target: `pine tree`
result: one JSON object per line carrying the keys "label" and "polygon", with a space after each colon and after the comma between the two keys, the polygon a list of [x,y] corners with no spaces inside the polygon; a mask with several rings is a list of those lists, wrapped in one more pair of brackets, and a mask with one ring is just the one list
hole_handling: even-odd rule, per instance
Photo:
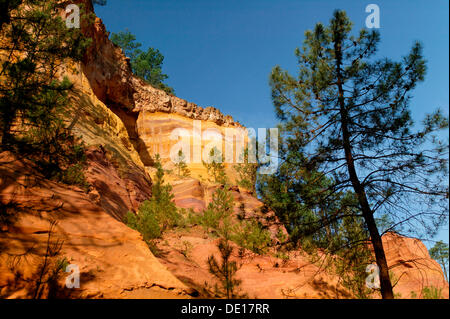
{"label": "pine tree", "polygon": [[442,241],[439,241],[435,243],[435,244],[429,251],[431,257],[437,261],[441,266],[443,270],[445,279],[448,283],[448,269],[447,269],[449,261],[449,248],[448,244],[447,244]]}
{"label": "pine tree", "polygon": [[126,215],[124,220],[126,224],[132,228],[137,230],[142,233],[144,239],[152,248],[153,244],[153,239],[160,237],[163,232],[174,227],[180,225],[182,218],[173,200],[174,195],[171,193],[172,189],[171,185],[165,183],[164,178],[165,172],[160,161],[160,156],[156,153],[155,160],[155,167],[157,170],[152,189],[152,197],[140,204],[137,214],[130,212]]}
{"label": "pine tree", "polygon": [[[67,128],[64,122],[66,106],[69,102],[67,93],[72,89],[72,85],[62,71],[70,64],[81,60],[90,40],[84,37],[80,29],[67,27],[60,15],[64,8],[60,1],[23,0],[9,3],[5,12],[6,20],[1,23],[0,37],[2,41],[0,48],[0,54],[3,58],[0,68],[0,122],[1,148],[23,154],[32,153],[37,162],[44,166],[43,172],[48,176],[53,176],[59,169],[66,169],[74,162],[81,160],[83,153],[76,140]],[[91,15],[85,13],[81,7],[81,24],[91,23]]]}
{"label": "pine tree", "polygon": [[224,220],[228,220],[233,212],[233,207],[234,205],[232,193],[224,187],[225,188],[218,188],[212,195],[212,201],[208,205],[207,209],[203,213],[201,219],[201,223],[206,229],[208,232],[210,229],[214,229],[220,233],[222,233],[221,226]]}
{"label": "pine tree", "polygon": [[239,179],[237,182],[239,186],[241,186],[255,193],[255,187],[256,179],[258,164],[256,163],[249,163],[249,151],[247,147],[241,155],[243,163],[235,164],[234,167],[235,171],[238,173]]}
{"label": "pine tree", "polygon": [[228,179],[225,173],[224,157],[221,152],[215,146],[210,150],[209,157],[209,161],[201,161],[207,170],[209,176],[213,176],[213,181],[224,185],[228,183]]}
{"label": "pine tree", "polygon": [[[224,190],[217,195],[221,198],[221,194],[228,198],[228,200],[223,201],[219,204],[218,211],[222,211],[222,214],[221,237],[217,245],[221,258],[219,261],[214,255],[209,255],[207,262],[208,262],[209,272],[219,280],[221,287],[216,285],[216,293],[225,297],[228,299],[243,297],[239,295],[239,287],[242,281],[236,278],[236,274],[239,269],[237,262],[232,260],[231,259],[234,249],[231,242],[232,232],[231,222],[229,218],[229,210],[232,209],[232,201],[229,192]],[[218,198],[212,201],[217,202]]]}
{"label": "pine tree", "polygon": [[373,248],[380,271],[381,294],[383,298],[393,298],[392,286],[380,233],[376,223],[376,216],[389,215],[396,225],[406,226],[412,232],[433,236],[446,219],[448,214],[447,157],[449,147],[436,136],[437,131],[448,127],[448,121],[439,110],[425,117],[423,128],[414,133],[409,105],[411,90],[424,79],[426,68],[420,43],[414,43],[410,53],[397,63],[386,58],[375,61],[374,57],[379,39],[379,33],[375,30],[368,31],[363,28],[357,36],[351,35],[352,24],[343,11],[336,10],[328,27],[318,23],[313,31],[306,31],[303,48],[296,50],[299,73],[297,79],[277,66],[272,71],[270,83],[277,116],[282,120],[287,147],[296,151],[283,160],[289,161],[295,159],[298,166],[308,171],[315,171],[330,177],[331,182],[322,192],[353,191]]}
{"label": "pine tree", "polygon": [[127,30],[116,33],[111,33],[110,39],[115,44],[121,47],[125,55],[130,58],[130,62],[133,73],[137,76],[141,78],[154,87],[162,90],[169,94],[174,95],[174,89],[165,84],[164,81],[168,79],[168,75],[162,73],[162,68],[164,57],[158,49],[150,47],[145,51],[138,49],[143,45],[136,41],[136,36]]}
{"label": "pine tree", "polygon": [[236,261],[232,261],[231,259],[233,251],[233,248],[229,239],[221,238],[217,246],[220,253],[221,259],[219,262],[212,254],[207,260],[209,268],[210,273],[217,277],[220,282],[222,289],[216,286],[216,292],[223,295],[228,299],[237,298],[237,287],[241,284],[241,280],[236,279],[236,273],[239,269]]}
{"label": "pine tree", "polygon": [[178,152],[177,160],[175,164],[178,174],[179,177],[186,177],[190,176],[190,172],[185,161],[185,156],[181,149]]}

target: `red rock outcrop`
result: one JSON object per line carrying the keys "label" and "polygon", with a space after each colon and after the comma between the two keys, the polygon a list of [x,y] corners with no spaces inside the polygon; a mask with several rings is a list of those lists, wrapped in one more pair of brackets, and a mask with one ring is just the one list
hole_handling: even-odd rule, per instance
{"label": "red rock outcrop", "polygon": [[449,297],[449,286],[445,279],[441,266],[436,261],[431,258],[427,249],[423,242],[418,239],[405,237],[394,233],[388,233],[382,237],[389,268],[394,274],[393,280],[395,285],[394,289],[395,293],[400,294],[399,298],[410,298],[415,295],[420,298],[424,287],[435,287],[442,290],[442,295],[445,299]]}
{"label": "red rock outcrop", "polygon": [[[151,172],[152,158],[158,151],[153,147],[161,143],[170,149],[169,134],[174,127],[191,127],[193,120],[201,120],[205,128],[215,128],[221,131],[230,127],[241,127],[232,118],[211,107],[203,108],[154,88],[132,75],[129,62],[120,49],[109,41],[107,31],[101,20],[97,17],[93,25],[84,27],[84,33],[94,40],[77,74],[68,72],[75,86],[71,113],[75,116],[67,121],[74,133],[81,136],[87,148],[88,167],[85,175],[91,186],[88,192],[44,179],[27,160],[17,158],[6,152],[0,154],[0,200],[2,207],[11,207],[17,220],[11,225],[0,230],[0,296],[10,298],[30,297],[30,283],[17,278],[11,268],[11,261],[25,279],[31,279],[37,264],[45,254],[49,221],[57,220],[54,237],[64,242],[60,255],[79,267],[81,272],[81,288],[68,291],[63,289],[66,297],[91,298],[189,298],[195,288],[206,298],[215,282],[208,270],[206,259],[212,254],[217,254],[217,240],[196,226],[167,232],[157,246],[164,252],[158,259],[153,255],[139,233],[126,226],[121,220],[127,211],[136,209],[142,201],[151,196],[151,180],[146,172]],[[276,251],[263,255],[256,255],[245,250],[243,256],[234,256],[242,266],[237,275],[243,280],[242,289],[249,297],[264,298],[352,298],[351,294],[340,286],[336,277],[322,270],[300,251],[289,252],[289,258],[274,257]],[[383,237],[388,263],[398,280],[394,290],[402,298],[410,298],[413,290],[419,298],[423,287],[432,286],[442,289],[443,296],[448,298],[448,285],[438,264],[430,258],[424,244],[418,240],[390,234]],[[201,164],[189,164],[195,178],[183,179],[168,178],[173,187],[174,200],[177,207],[190,208],[200,214],[209,204],[212,194],[219,186],[204,182],[200,175],[207,177]],[[235,214],[245,219],[256,220],[269,229],[274,244],[279,232],[287,233],[272,211],[267,208],[252,194],[233,185],[231,189],[235,202]],[[33,263],[18,257],[33,255]],[[91,1],[80,0],[91,10]],[[162,159],[171,169],[166,153]],[[192,245],[188,252],[186,243]]]}
{"label": "red rock outcrop", "polygon": [[[168,149],[177,141],[169,141],[169,134],[174,127],[191,128],[193,120],[201,120],[205,128],[216,128],[220,130],[227,127],[241,127],[229,116],[225,116],[214,108],[202,108],[194,104],[154,88],[132,75],[128,59],[123,54],[121,50],[109,41],[106,29],[101,20],[97,18],[93,27],[85,32],[94,39],[94,45],[86,56],[83,66],[83,73],[95,95],[122,123],[126,128],[127,134],[123,133],[122,140],[128,138],[134,149],[127,149],[132,159],[136,150],[143,166],[151,166],[154,154],[161,153],[167,165],[168,152],[157,148],[162,145]],[[293,252],[288,262],[269,256],[255,256],[244,262],[240,275],[245,279],[243,287],[250,295],[259,297],[332,298],[350,297],[348,293],[338,287],[336,278],[322,273],[301,254]],[[412,290],[419,294],[424,286],[431,285],[442,288],[444,296],[448,297],[448,283],[442,280],[443,276],[439,266],[429,257],[425,247],[420,241],[390,234],[383,237],[389,264],[399,280],[395,288],[395,293],[400,293],[402,298],[409,298]],[[196,287],[203,285],[202,280],[209,275],[204,263],[208,255],[216,249],[214,240],[206,238],[195,233],[190,235],[168,234],[166,238],[169,244],[167,257],[161,259],[173,274]],[[199,213],[208,205],[215,187],[201,182],[201,176],[206,177],[202,164],[190,164],[189,167],[196,178],[178,181],[171,181],[176,204],[180,207],[193,209]],[[237,214],[244,203],[245,218],[256,219],[271,229],[272,236],[282,229],[272,211],[262,211],[262,203],[249,193],[234,188],[233,195],[236,201],[235,210]],[[185,239],[193,243],[192,260],[187,260],[176,247],[180,246]]]}
{"label": "red rock outcrop", "polygon": [[[68,262],[79,266],[81,287],[72,289],[62,288],[64,296],[82,298],[186,298],[192,291],[172,275],[152,254],[139,233],[129,228],[106,211],[81,189],[60,184],[44,179],[37,171],[33,170],[30,162],[24,159],[18,159],[4,151],[0,156],[0,200],[2,207],[11,206],[14,211],[15,224],[0,230],[0,293],[3,298],[29,298],[34,282],[29,282],[38,265],[43,259],[46,251],[49,226],[49,222],[53,220],[58,221],[52,236],[63,243],[60,256],[67,258]],[[117,185],[115,190],[121,193],[121,185]],[[14,276],[19,270],[23,278]],[[104,197],[110,194],[100,194]]]}
{"label": "red rock outcrop", "polygon": [[[208,129],[216,129],[224,136],[224,128],[242,128],[242,126],[229,115],[223,115],[217,108],[211,107],[204,108],[175,96],[168,95],[165,91],[154,88],[132,74],[129,61],[120,48],[114,45],[108,38],[109,34],[101,20],[97,17],[92,25],[84,27],[84,33],[93,39],[93,43],[87,52],[82,65],[82,71],[96,97],[118,116],[126,127],[131,144],[139,154],[142,162],[147,166],[152,166],[152,159],[156,153],[160,154],[164,163],[168,163],[170,159],[170,148],[178,142],[170,140],[169,136],[174,128],[180,128],[192,130],[192,120],[202,120],[202,132]],[[188,165],[195,176],[205,175],[204,167],[200,161]],[[211,141],[204,139],[201,143],[202,148]],[[228,174],[233,175],[231,166],[227,165]],[[236,159],[241,154],[235,154]],[[160,118],[163,113],[163,120]]]}
{"label": "red rock outcrop", "polygon": [[126,171],[120,172],[107,158],[107,152],[103,147],[97,148],[90,147],[86,152],[88,164],[88,168],[86,172],[86,181],[94,188],[89,193],[89,197],[111,215],[120,220],[122,220],[125,214],[129,211],[137,211],[140,204],[145,200],[151,197],[151,181],[145,172],[133,163],[129,163]]}

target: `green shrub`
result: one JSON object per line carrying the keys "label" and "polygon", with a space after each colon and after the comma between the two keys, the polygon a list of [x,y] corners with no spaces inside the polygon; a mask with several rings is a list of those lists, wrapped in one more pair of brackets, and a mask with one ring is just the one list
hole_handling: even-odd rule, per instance
{"label": "green shrub", "polygon": [[57,175],[57,179],[61,182],[70,185],[75,185],[79,186],[86,191],[88,191],[90,186],[90,185],[86,180],[83,169],[84,169],[84,164],[80,163],[78,163],[68,167],[67,169],[60,171]]}
{"label": "green shrub", "polygon": [[207,232],[211,229],[219,230],[221,222],[222,221],[230,216],[232,212],[233,208],[233,199],[231,194],[228,190],[219,188],[214,193],[212,197],[212,202],[208,206],[208,207],[203,213],[203,215],[200,215],[197,220],[200,225],[204,227]]}
{"label": "green shrub", "polygon": [[225,238],[221,238],[217,246],[219,250],[221,258],[219,261],[214,255],[210,255],[207,260],[210,273],[218,279],[221,286],[215,285],[216,294],[220,297],[231,299],[242,298],[247,297],[239,295],[239,287],[242,281],[236,278],[236,274],[240,267],[237,265],[236,261],[232,261],[231,258],[233,252],[233,248],[226,235]]}
{"label": "green shrub", "polygon": [[280,252],[276,252],[275,255],[276,258],[282,259],[283,262],[287,262],[289,259],[289,255],[283,252],[279,251]]}
{"label": "green shrub", "polygon": [[232,240],[242,247],[250,250],[258,254],[263,254],[267,249],[271,243],[270,233],[266,230],[257,222],[252,221],[250,222],[242,222],[237,224],[234,228],[232,236]]}
{"label": "green shrub", "polygon": [[218,183],[224,185],[228,184],[228,179],[225,172],[224,159],[223,155],[222,155],[221,151],[215,147],[210,150],[209,157],[209,163],[202,160],[203,166],[207,169],[208,175],[213,177],[213,182]]}
{"label": "green shrub", "polygon": [[237,181],[238,185],[248,190],[255,192],[256,174],[257,174],[258,164],[249,162],[249,150],[247,147],[240,156],[243,163],[241,163],[234,165],[234,168],[237,173],[239,177]]}
{"label": "green shrub", "polygon": [[164,184],[164,171],[157,155],[156,160],[156,164],[157,172],[155,182],[152,189],[153,193],[151,198],[141,203],[138,210],[137,214],[130,212],[127,214],[124,221],[130,227],[139,231],[151,249],[152,249],[151,241],[157,238],[161,237],[162,233],[167,230],[185,224],[183,216],[179,213],[177,208],[172,201],[173,197],[171,193],[171,186]]}
{"label": "green shrub", "polygon": [[195,216],[190,214],[188,218],[191,223],[195,223],[201,225],[208,232],[215,230],[219,236],[224,237],[229,236],[229,239],[242,247],[250,250],[256,253],[260,254],[264,253],[271,243],[270,233],[262,227],[259,223],[252,221],[239,220],[239,215],[237,222],[232,223],[231,218],[233,211],[233,198],[231,192],[224,188],[217,189],[213,195],[212,200],[202,215]]}
{"label": "green shrub", "polygon": [[137,215],[129,211],[127,215],[125,221],[128,226],[140,232],[143,236],[144,241],[149,242],[149,241],[160,237],[162,233],[158,221],[156,217],[151,210],[139,211]]}
{"label": "green shrub", "polygon": [[276,236],[278,240],[281,244],[285,242],[287,240],[287,236],[286,235],[282,230],[282,228],[279,228]]}
{"label": "green shrub", "polygon": [[423,288],[422,293],[423,300],[424,299],[443,299],[442,290],[442,288],[437,289],[439,288],[432,286],[428,287]]}
{"label": "green shrub", "polygon": [[173,165],[175,165],[177,171],[177,175],[180,177],[189,177],[190,175],[190,170],[189,170],[185,160],[185,156],[181,149],[178,151],[177,162]]}

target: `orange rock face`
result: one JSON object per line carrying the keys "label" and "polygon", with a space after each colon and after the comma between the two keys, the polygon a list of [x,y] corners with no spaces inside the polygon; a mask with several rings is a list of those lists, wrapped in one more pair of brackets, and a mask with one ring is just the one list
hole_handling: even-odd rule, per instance
{"label": "orange rock face", "polygon": [[102,148],[91,148],[87,150],[88,168],[86,174],[87,182],[94,188],[89,195],[91,199],[108,213],[119,220],[123,219],[125,213],[129,211],[137,211],[140,203],[151,197],[151,181],[144,170],[131,163],[126,172],[119,172],[107,158],[107,152]]}
{"label": "orange rock face", "polygon": [[[242,220],[251,220],[259,222],[265,228],[270,232],[272,240],[276,243],[278,242],[277,235],[280,231],[287,238],[288,235],[283,225],[279,221],[274,212],[269,209],[265,210],[263,203],[256,198],[247,191],[235,186],[229,188],[234,200],[234,216]],[[213,193],[221,186],[208,183],[202,183],[195,179],[190,178],[188,179],[176,180],[171,182],[173,188],[172,192],[174,196],[174,202],[179,208],[192,209],[198,213],[202,213],[212,200]]]}
{"label": "orange rock face", "polygon": [[[123,298],[139,296],[145,298],[171,298],[188,297],[189,288],[172,275],[152,254],[139,233],[117,220],[114,209],[108,211],[99,206],[83,191],[75,187],[70,187],[46,180],[37,172],[30,169],[30,163],[25,160],[19,160],[6,153],[0,153],[0,165],[2,172],[0,179],[0,200],[2,204],[7,204],[13,208],[16,221],[13,226],[3,229],[0,233],[0,290],[2,298],[28,298],[32,296],[37,267],[42,261],[46,253],[49,225],[50,220],[58,221],[52,238],[63,243],[59,258],[65,257],[70,264],[77,265],[80,271],[80,288],[64,288],[64,281],[67,276],[63,274],[59,295],[65,297],[90,298]],[[116,192],[126,194],[127,188],[116,184],[116,188],[108,193],[100,193],[101,201],[112,201],[111,195]],[[15,277],[17,271],[21,273],[20,280]]]}
{"label": "orange rock face", "polygon": [[[140,203],[151,196],[151,173],[155,153],[161,154],[165,168],[173,169],[170,159],[170,151],[179,140],[169,138],[175,128],[191,130],[195,121],[201,121],[202,130],[213,129],[223,134],[227,128],[241,128],[240,124],[213,107],[204,108],[151,87],[132,74],[129,62],[120,49],[110,42],[105,27],[98,17],[93,26],[84,27],[85,34],[93,39],[93,45],[87,52],[78,74],[68,73],[77,90],[71,95],[74,118],[67,121],[75,134],[81,136],[87,148],[87,168],[85,174],[90,186],[88,191],[47,180],[24,159],[19,159],[6,152],[0,154],[0,197],[2,218],[6,211],[12,211],[15,220],[0,229],[0,298],[28,298],[32,296],[36,272],[46,253],[49,223],[55,219],[54,239],[63,243],[58,256],[79,267],[81,288],[64,289],[64,275],[60,281],[56,296],[74,298],[190,298],[200,292],[200,297],[214,297],[213,287],[217,282],[208,271],[207,258],[211,255],[218,255],[216,238],[198,226],[170,231],[164,234],[157,246],[162,252],[157,259],[139,234],[121,222],[127,211],[136,211]],[[291,251],[284,257],[276,251],[280,233],[288,235],[272,210],[266,208],[254,195],[233,185],[230,189],[235,201],[234,214],[241,219],[259,221],[269,232],[275,248],[261,256],[236,247],[234,258],[241,267],[236,276],[242,280],[241,292],[251,298],[353,298],[352,294],[339,284],[339,278],[323,270],[301,251]],[[438,264],[432,259],[421,241],[388,233],[383,239],[389,265],[395,276],[395,293],[402,298],[421,297],[422,288],[433,286],[441,289],[443,297],[448,298],[448,285]],[[173,187],[174,201],[179,208],[191,209],[200,215],[210,202],[214,191],[221,186],[205,182],[208,176],[202,163],[187,163],[193,178],[180,179],[169,175],[167,179]],[[200,142],[192,142],[192,153],[195,146],[203,151],[211,140],[203,137]],[[227,176],[235,182],[233,165],[226,165]],[[81,0],[91,9],[90,1]],[[50,288],[43,297],[50,296]]]}
{"label": "orange rock face", "polygon": [[[217,108],[211,107],[204,108],[197,105],[154,88],[132,74],[128,58],[124,56],[121,49],[108,40],[106,29],[101,20],[97,18],[92,26],[85,28],[84,33],[93,39],[93,44],[87,53],[82,68],[82,72],[86,77],[94,95],[120,118],[127,130],[130,143],[139,154],[142,162],[149,167],[153,165],[154,155],[159,154],[167,168],[171,168],[173,164],[170,158],[170,151],[178,152],[178,148],[174,145],[179,142],[179,137],[171,138],[172,132],[176,129],[187,130],[191,136],[189,139],[190,149],[187,161],[189,169],[195,177],[206,176],[206,172],[201,160],[206,160],[210,149],[209,144],[214,141],[205,131],[212,131],[222,135],[222,141],[218,148],[225,154],[225,145],[231,143],[233,159],[229,162],[236,163],[241,155],[248,139],[246,130],[230,116],[223,115]],[[226,140],[225,129],[235,129],[235,133],[243,137],[242,146],[238,149],[237,143]],[[200,139],[194,138],[193,121],[201,121]],[[234,178],[235,173],[230,164],[226,166],[228,176]]]}
{"label": "orange rock face", "polygon": [[423,288],[428,287],[435,287],[441,290],[442,295],[445,299],[449,297],[449,286],[445,279],[441,266],[436,261],[431,258],[425,245],[418,239],[405,237],[392,233],[387,233],[383,238],[383,244],[390,269],[394,274],[393,280],[395,285],[394,292],[400,294],[399,298],[411,298],[412,296],[423,297],[422,292]]}
{"label": "orange rock face", "polygon": [[[275,257],[273,252],[265,255],[257,255],[247,250],[243,256],[238,256],[238,246],[234,254],[236,260],[241,267],[238,273],[238,278],[242,279],[242,292],[253,298],[353,298],[352,294],[339,284],[339,278],[320,268],[319,264],[312,264],[310,258],[300,251],[290,251],[288,260]],[[398,298],[423,298],[422,290],[426,287],[434,287],[441,291],[442,297],[448,298],[449,286],[438,263],[431,258],[424,244],[420,240],[389,233],[382,237],[389,267],[393,274],[394,292]],[[176,276],[207,295],[217,282],[209,272],[207,262],[208,257],[213,254],[217,256],[217,240],[207,235],[199,227],[186,231],[178,231],[164,235],[159,246],[163,252],[160,259]],[[231,190],[235,203],[235,215],[241,214],[244,207],[244,218],[248,220],[257,220],[270,231],[272,240],[277,243],[277,234],[280,230],[287,236],[286,230],[271,210],[264,212],[262,203],[246,191],[245,192],[234,186]],[[186,179],[172,182],[175,203],[180,207],[193,209],[199,213],[208,205],[217,186],[208,184],[204,185],[195,179]],[[188,257],[182,253],[187,241],[192,247]],[[372,297],[379,298],[379,294],[375,292]]]}

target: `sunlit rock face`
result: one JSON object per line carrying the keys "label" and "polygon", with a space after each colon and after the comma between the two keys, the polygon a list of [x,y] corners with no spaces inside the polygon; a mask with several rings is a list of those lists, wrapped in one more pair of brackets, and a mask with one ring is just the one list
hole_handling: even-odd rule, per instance
{"label": "sunlit rock face", "polygon": [[[236,173],[233,167],[240,159],[243,150],[246,145],[247,138],[246,131],[240,127],[227,127],[221,126],[211,121],[206,121],[190,118],[174,113],[169,114],[158,112],[141,111],[136,122],[136,130],[141,142],[138,152],[141,154],[141,158],[154,158],[156,154],[159,154],[165,167],[169,169],[174,168],[174,163],[177,158],[178,152],[181,148],[192,177],[201,178],[208,178],[208,173],[202,161],[206,161],[209,157],[209,151],[214,147],[221,150],[225,164],[227,176],[235,181]],[[226,154],[230,154],[227,161]],[[145,165],[150,165],[150,162],[146,162]]]}
{"label": "sunlit rock face", "polygon": [[442,297],[449,298],[449,286],[445,279],[441,266],[435,260],[431,258],[427,249],[423,242],[419,239],[406,237],[393,233],[388,233],[382,237],[388,265],[394,276],[393,282],[398,282],[394,288],[394,292],[398,294],[400,298],[410,298],[415,295],[420,298],[422,295],[422,289],[426,287],[434,287],[441,290]]}
{"label": "sunlit rock face", "polygon": [[[164,179],[172,185],[173,201],[180,208],[190,209],[200,215],[211,202],[213,193],[222,186],[208,181],[208,175],[201,161],[213,142],[221,141],[220,149],[226,154],[226,146],[233,146],[231,162],[237,161],[238,150],[235,138],[227,137],[227,129],[242,129],[241,125],[211,106],[203,108],[150,86],[132,74],[129,62],[120,49],[109,41],[106,29],[98,17],[90,27],[83,26],[85,34],[93,39],[93,44],[86,53],[83,63],[70,66],[77,68],[78,72],[68,74],[75,87],[71,95],[70,116],[67,122],[74,134],[81,137],[86,147],[87,165],[85,174],[90,186],[87,191],[45,179],[40,173],[33,170],[27,159],[20,159],[7,152],[0,153],[0,204],[14,204],[19,221],[12,226],[1,227],[0,235],[0,296],[10,298],[30,298],[30,286],[17,280],[16,273],[10,269],[11,256],[19,256],[33,248],[34,264],[23,263],[17,269],[28,279],[32,278],[36,264],[44,259],[49,221],[54,220],[58,222],[54,235],[65,243],[60,254],[72,264],[79,265],[83,287],[60,297],[85,298],[189,298],[197,293],[192,289],[216,284],[208,269],[207,260],[211,254],[217,255],[217,237],[208,235],[199,225],[164,233],[160,241],[164,253],[157,259],[143,240],[141,235],[124,224],[123,218],[128,211],[136,211],[141,203],[152,195],[152,182],[150,176],[155,155],[160,154],[166,168],[174,169],[170,154],[178,151],[178,143],[186,137],[189,147],[187,163],[192,176],[188,178],[181,178],[168,174]],[[242,257],[233,256],[241,266],[237,277],[242,280],[242,289],[251,298],[355,298],[339,284],[340,278],[323,269],[300,249],[293,249],[284,256],[278,255],[280,233],[287,238],[287,232],[273,211],[256,198],[255,195],[232,184],[227,186],[234,199],[233,216],[239,219],[258,222],[268,230],[274,244],[272,253],[258,255],[245,250]],[[395,277],[394,292],[401,298],[411,298],[413,291],[419,299],[423,288],[432,286],[441,289],[443,297],[448,298],[448,284],[439,265],[431,259],[425,246],[420,240],[389,233],[382,237],[388,263]],[[235,176],[232,162],[226,165],[227,176],[234,182]],[[181,253],[187,242],[193,246],[190,253]],[[84,3],[92,11],[91,1],[79,0]]]}
{"label": "sunlit rock face", "polygon": [[[228,158],[227,173],[230,177],[234,177],[233,164],[239,161],[243,146],[239,145],[237,150],[237,143],[226,139],[226,128],[231,133],[239,134],[247,142],[247,135],[243,127],[230,116],[222,114],[217,108],[211,107],[204,108],[180,98],[172,96],[161,90],[154,88],[132,74],[129,61],[120,48],[114,45],[108,38],[108,34],[105,27],[100,19],[96,18],[94,24],[84,29],[85,33],[93,39],[93,44],[88,51],[82,65],[82,71],[96,97],[121,119],[128,133],[129,142],[140,155],[140,159],[145,166],[152,166],[155,154],[160,154],[163,162],[167,167],[173,166],[170,156],[170,151],[178,152],[177,147],[173,148],[180,140],[176,138],[170,138],[174,130],[184,130],[192,136],[189,141],[190,147],[190,158],[186,159],[193,176],[206,176],[206,172],[202,164],[202,160],[208,160],[201,153],[206,149],[205,154],[212,147],[209,143],[218,141],[216,135],[222,135],[222,141],[215,145],[225,155],[227,146],[232,148],[232,159]],[[198,133],[194,133],[194,120],[199,128]]]}
{"label": "sunlit rock face", "polygon": [[[86,175],[105,186],[94,185],[89,193],[78,188],[47,180],[38,172],[32,169],[30,161],[16,157],[7,152],[0,153],[0,164],[2,168],[0,179],[0,203],[14,203],[17,220],[15,224],[0,230],[0,297],[5,298],[30,298],[33,294],[33,289],[39,263],[43,261],[46,254],[49,226],[51,220],[57,223],[52,232],[52,243],[57,240],[63,243],[58,258],[66,258],[69,263],[78,266],[81,284],[79,289],[64,289],[65,276],[57,283],[60,287],[53,292],[55,297],[72,298],[187,298],[190,290],[167,270],[152,254],[139,233],[126,226],[118,217],[118,212],[126,211],[138,197],[127,199],[129,190],[133,189],[131,193],[136,195],[143,190],[142,196],[149,191],[149,187],[144,191],[146,181],[136,176],[129,179],[121,179],[116,169],[103,155],[102,151],[93,151],[88,154],[89,170]],[[50,291],[44,290],[42,298],[49,297]],[[20,260],[14,257],[25,253],[25,258]]]}

